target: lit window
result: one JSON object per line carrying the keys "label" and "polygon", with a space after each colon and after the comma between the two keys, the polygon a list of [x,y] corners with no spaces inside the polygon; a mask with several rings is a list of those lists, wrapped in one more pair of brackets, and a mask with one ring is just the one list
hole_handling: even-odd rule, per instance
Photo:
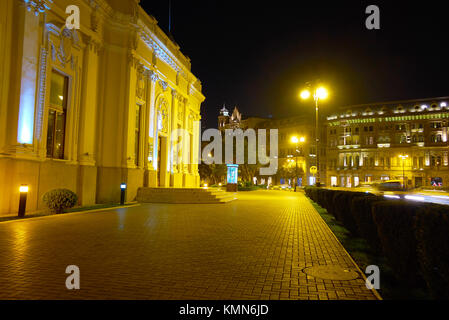
{"label": "lit window", "polygon": [[137,166],[139,165],[140,151],[140,135],[141,137],[140,130],[141,108],[141,107],[138,103],[136,106],[136,114],[135,133],[135,142],[134,157],[135,165]]}
{"label": "lit window", "polygon": [[66,126],[67,101],[68,93],[68,77],[64,76],[54,70],[51,75],[50,102],[48,113],[47,136],[47,158],[64,159],[65,136]]}

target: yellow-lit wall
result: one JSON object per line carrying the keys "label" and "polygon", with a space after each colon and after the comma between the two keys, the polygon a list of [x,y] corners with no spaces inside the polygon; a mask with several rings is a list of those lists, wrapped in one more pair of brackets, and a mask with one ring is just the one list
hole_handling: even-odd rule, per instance
{"label": "yellow-lit wall", "polygon": [[[80,206],[98,203],[119,202],[121,182],[128,183],[127,201],[134,200],[138,188],[144,186],[181,187],[199,187],[198,167],[194,164],[198,153],[200,106],[205,99],[201,92],[201,83],[191,72],[190,60],[181,53],[180,48],[167,37],[157,25],[157,21],[142,10],[136,0],[54,0],[44,12],[36,11],[32,4],[27,5],[21,0],[1,0],[0,5],[0,124],[0,215],[17,211],[19,195],[18,189],[21,184],[29,184],[27,212],[45,208],[41,200],[43,193],[56,188],[67,188],[78,193]],[[47,159],[47,137],[50,76],[54,69],[69,78],[64,159]],[[187,129],[193,143],[193,156],[189,157],[187,136],[182,138],[182,147],[177,157],[170,137],[175,128]],[[65,30],[66,10],[67,5],[76,5],[80,8],[81,28],[75,31]],[[135,159],[136,105],[140,105],[140,123],[139,158]],[[23,142],[24,128],[31,131],[32,140]],[[157,150],[158,136],[165,142],[159,156]],[[157,156],[161,157],[162,168],[157,168]],[[157,170],[161,170],[159,185]]]}

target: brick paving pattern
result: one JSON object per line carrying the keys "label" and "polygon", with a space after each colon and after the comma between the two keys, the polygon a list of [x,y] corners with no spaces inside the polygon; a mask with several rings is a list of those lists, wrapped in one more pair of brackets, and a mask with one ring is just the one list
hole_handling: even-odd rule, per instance
{"label": "brick paving pattern", "polygon": [[[238,193],[239,200],[226,204],[194,205],[162,204],[146,204],[131,208],[63,215],[15,222],[0,223],[0,299],[264,299],[377,299],[373,291],[366,289],[363,277],[347,281],[322,280],[305,274],[302,270],[307,267],[321,265],[334,265],[357,270],[353,262],[304,195],[300,193],[276,191],[258,191]],[[65,286],[67,265],[78,265],[81,275],[81,290],[67,290]]]}

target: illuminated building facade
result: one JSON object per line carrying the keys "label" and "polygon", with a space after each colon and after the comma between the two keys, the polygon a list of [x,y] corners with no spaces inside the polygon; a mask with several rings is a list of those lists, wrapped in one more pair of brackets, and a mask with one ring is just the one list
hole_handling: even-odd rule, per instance
{"label": "illuminated building facade", "polygon": [[[191,61],[182,54],[178,45],[162,32],[155,19],[147,14],[139,5],[139,0],[1,0],[0,8],[0,146],[0,214],[15,212],[18,206],[19,186],[25,184],[29,186],[27,212],[43,209],[42,195],[51,189],[67,188],[78,193],[80,206],[98,203],[118,202],[120,198],[120,183],[127,183],[127,201],[134,200],[138,187],[199,187],[197,160],[199,144],[200,106],[204,99],[200,82],[191,72]],[[66,24],[66,6],[75,5],[80,9],[80,29],[67,29]],[[176,129],[185,129],[186,133],[175,141],[169,138]]]}
{"label": "illuminated building facade", "polygon": [[[449,97],[437,98],[369,104],[345,107],[339,112],[327,117],[327,186],[354,187],[363,182],[371,182],[385,180],[406,180],[408,187],[439,185],[447,187],[449,183],[448,137],[449,115]],[[402,175],[405,170],[405,179]],[[404,156],[405,160],[398,156]]]}
{"label": "illuminated building facade", "polygon": [[[310,168],[316,164],[315,124],[308,117],[300,116],[277,119],[271,119],[258,123],[258,128],[273,129],[278,129],[278,143],[279,167],[278,174],[272,177],[273,184],[287,184],[294,186],[294,181],[296,173],[296,159],[298,163],[298,180],[296,185],[300,186],[315,185],[316,181],[315,175],[310,172]],[[324,141],[320,146],[321,152],[321,156],[320,160],[321,168],[320,177],[323,182],[326,174],[326,169],[323,162],[325,155]],[[292,143],[292,137],[304,138],[304,142],[299,142],[298,144]],[[322,132],[321,136],[324,136]]]}
{"label": "illuminated building facade", "polygon": [[[266,176],[254,177],[254,182],[260,184],[287,184],[294,186],[294,181],[296,173],[296,159],[298,163],[298,186],[314,185],[316,181],[316,177],[310,171],[310,167],[316,166],[315,124],[307,117],[301,116],[277,119],[254,117],[244,118],[236,107],[232,114],[223,106],[218,117],[218,124],[219,130],[223,131],[227,129],[267,129],[267,141],[269,141],[269,129],[278,129],[278,174],[271,176]],[[321,167],[321,181],[325,181],[326,173],[325,161],[326,149],[325,141],[320,145],[321,153],[321,157],[320,161]],[[298,150],[295,143],[290,140],[295,135],[298,139],[304,137],[304,142],[298,143]],[[326,137],[324,128],[321,133],[322,138]]]}

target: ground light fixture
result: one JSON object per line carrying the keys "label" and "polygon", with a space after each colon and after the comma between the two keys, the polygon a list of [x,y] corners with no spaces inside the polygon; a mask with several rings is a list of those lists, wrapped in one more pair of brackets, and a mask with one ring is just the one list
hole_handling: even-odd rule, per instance
{"label": "ground light fixture", "polygon": [[18,215],[19,217],[23,217],[25,216],[26,206],[27,196],[29,189],[28,185],[24,185],[24,184],[20,186],[19,190],[20,194],[19,205]]}
{"label": "ground light fixture", "polygon": [[125,196],[127,187],[126,183],[121,183],[120,187],[121,191],[121,196],[120,205],[124,205],[125,201]]}

